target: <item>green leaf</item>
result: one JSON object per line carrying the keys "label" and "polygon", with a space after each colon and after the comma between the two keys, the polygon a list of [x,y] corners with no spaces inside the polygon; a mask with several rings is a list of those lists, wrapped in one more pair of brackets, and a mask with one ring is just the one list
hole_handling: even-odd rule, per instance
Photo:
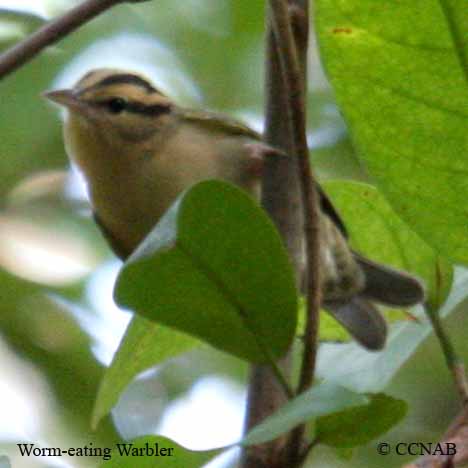
{"label": "green leaf", "polygon": [[101,418],[105,415],[116,405],[121,394],[127,386],[139,373],[193,348],[198,345],[198,341],[191,337],[160,325],[143,317],[135,315],[129,325],[109,368],[105,371],[94,406],[92,418],[92,427],[96,428]]}
{"label": "green leaf", "polygon": [[[346,224],[350,235],[350,242],[353,247],[373,260],[384,263],[417,275],[425,284],[428,303],[437,310],[445,300],[452,286],[453,274],[453,268],[447,261],[440,257],[416,234],[402,221],[375,187],[363,183],[347,181],[327,181],[322,185],[338,209]],[[349,341],[349,334],[336,320],[327,313],[322,313],[320,323],[320,339],[324,341]],[[386,310],[387,317],[392,321],[409,318],[400,311]],[[301,303],[300,324],[298,328],[299,333],[303,333],[304,311]]]}
{"label": "green leaf", "polygon": [[0,50],[9,46],[18,40],[21,39],[45,23],[46,19],[33,13],[12,10],[10,9],[0,8]]}
{"label": "green leaf", "polygon": [[407,404],[403,401],[381,393],[374,395],[369,395],[370,400],[369,404],[357,407],[350,408],[340,412],[319,418],[316,423],[316,430],[315,434],[318,441],[320,443],[340,448],[350,448],[368,443],[380,435],[385,433],[404,418],[407,412]]}
{"label": "green leaf", "polygon": [[296,326],[297,298],[292,269],[281,239],[268,217],[245,192],[229,184],[219,181],[208,181],[198,184],[179,198],[124,266],[117,280],[115,295],[118,304],[131,308],[150,319],[197,337],[220,349],[249,361],[268,362],[283,355],[290,345]]}
{"label": "green leaf", "polygon": [[335,131],[336,135],[336,140],[325,145],[311,150],[311,162],[320,180],[323,181],[329,179],[350,179],[359,180],[366,182],[367,177],[360,164],[356,156],[354,149],[348,136],[332,127],[327,129],[330,133]]}
{"label": "green leaf", "polygon": [[350,462],[354,454],[354,450],[351,448],[336,448],[335,450],[335,454],[336,454],[338,458],[346,462]]}
{"label": "green leaf", "polygon": [[324,184],[325,188],[345,221],[350,234],[352,246],[373,260],[405,270],[416,275],[425,282],[427,300],[437,308],[444,302],[451,288],[453,276],[453,268],[449,263],[440,257],[395,213],[382,195],[372,186],[358,182],[331,181]]}
{"label": "green leaf", "polygon": [[160,436],[149,436],[136,439],[130,442],[124,442],[118,443],[112,452],[110,460],[103,462],[100,466],[107,468],[133,468],[137,466],[140,468],[152,468],[156,466],[162,466],[169,468],[199,468],[205,464],[221,452],[220,450],[200,451],[195,451],[189,450],[179,445],[170,439]]}
{"label": "green leaf", "polygon": [[[328,313],[324,310],[322,308],[320,312],[319,335],[320,340],[327,341],[350,341],[350,336],[346,329],[342,326]],[[304,335],[305,331],[306,321],[305,299],[301,296],[300,301],[300,307],[298,317],[298,321],[296,334],[300,337]]]}
{"label": "green leaf", "polygon": [[325,310],[321,310],[320,320],[319,327],[319,336],[321,341],[342,342],[350,341],[351,337],[347,330],[331,315],[327,312]]}
{"label": "green leaf", "polygon": [[468,54],[466,46],[468,27],[468,10],[464,1],[453,2],[430,0],[376,1],[370,0],[317,0],[317,26],[323,61],[336,93],[338,102],[345,116],[359,156],[372,177],[401,217],[424,239],[439,252],[457,262],[468,262],[467,198],[468,188],[466,181],[468,170],[468,134],[466,130],[468,114]]}
{"label": "green leaf", "polygon": [[242,445],[253,445],[263,443],[274,439],[302,423],[315,418],[341,411],[345,409],[365,404],[368,400],[366,396],[355,393],[343,387],[328,382],[324,382],[317,385],[290,401],[282,407],[274,414],[252,429],[241,442]]}
{"label": "green leaf", "polygon": [[[381,392],[388,384],[391,379],[401,367],[412,355],[421,342],[432,332],[432,328],[428,320],[422,318],[420,322],[407,321],[393,324],[385,349],[379,353],[369,352],[355,343],[341,344],[323,344],[319,354],[317,374],[327,381],[334,382],[338,385],[342,385],[354,391],[361,393],[369,392],[374,393]],[[468,296],[468,270],[462,270],[457,273],[451,293],[439,311],[440,317],[446,317]]]}

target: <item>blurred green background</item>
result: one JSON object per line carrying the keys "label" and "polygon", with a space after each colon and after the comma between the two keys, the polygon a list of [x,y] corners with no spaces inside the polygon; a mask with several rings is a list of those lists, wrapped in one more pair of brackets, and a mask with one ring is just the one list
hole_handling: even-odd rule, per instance
{"label": "blurred green background", "polygon": [[[0,382],[0,454],[9,454],[15,468],[59,466],[90,467],[99,465],[101,459],[69,458],[61,465],[50,459],[20,458],[15,443],[30,441],[46,446],[109,446],[117,440],[160,431],[191,448],[207,448],[235,441],[241,432],[247,364],[208,348],[193,352],[144,374],[129,387],[111,416],[102,422],[94,433],[90,428],[90,417],[100,379],[125,328],[130,314],[117,310],[111,301],[112,283],[120,263],[114,259],[89,216],[84,187],[77,173],[71,170],[63,147],[59,111],[39,96],[43,90],[72,85],[83,73],[96,66],[115,66],[141,71],[181,104],[219,110],[244,119],[257,129],[262,129],[263,98],[264,2],[259,0],[159,0],[143,4],[119,6],[81,28],[1,82],[0,156],[1,192],[0,233],[0,312],[1,327],[0,358],[3,377]],[[389,443],[437,441],[458,410],[457,396],[436,340],[431,335],[392,380],[387,393],[409,402],[409,416],[381,440]],[[350,179],[368,181],[355,156],[331,89],[321,68],[315,40],[312,34],[308,91],[308,128],[312,159],[320,179]],[[3,50],[50,18],[63,12],[77,2],[64,0],[0,1],[0,46]],[[376,442],[356,450],[352,459],[343,459],[330,449],[319,447],[313,452],[311,467],[397,467],[408,461],[406,457],[376,455]],[[467,323],[463,303],[446,325],[462,356],[468,359],[468,344],[463,336]]]}

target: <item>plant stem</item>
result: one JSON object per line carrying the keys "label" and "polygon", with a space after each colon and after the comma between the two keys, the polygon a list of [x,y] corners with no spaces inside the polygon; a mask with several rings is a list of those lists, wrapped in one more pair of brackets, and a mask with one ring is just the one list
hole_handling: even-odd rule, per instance
{"label": "plant stem", "polygon": [[[302,193],[304,216],[305,240],[308,272],[307,277],[307,318],[304,357],[298,391],[300,393],[309,388],[313,380],[317,347],[317,338],[321,298],[320,277],[320,264],[319,260],[320,250],[319,226],[320,216],[318,195],[309,162],[309,153],[306,136],[306,114],[304,92],[304,84],[300,64],[298,58],[287,4],[285,0],[270,0],[274,13],[275,31],[278,41],[286,83],[288,90],[290,119],[294,136],[295,148],[299,163],[299,176]],[[304,13],[305,18],[309,17]]]}
{"label": "plant stem", "polygon": [[[306,121],[305,88],[299,60],[290,19],[291,12],[300,18],[299,14],[308,19],[307,9],[301,11],[290,11],[285,0],[270,0],[274,18],[274,28],[280,53],[289,99],[289,109],[295,145],[295,152],[298,158],[299,166],[299,174],[304,214],[305,241],[307,264],[307,279],[306,283],[307,313],[303,356],[299,383],[297,393],[301,393],[310,387],[313,382],[318,344],[319,315],[321,300],[320,256],[320,216],[318,195],[314,178],[310,167],[306,133]],[[288,444],[288,458],[293,466],[301,463],[305,425],[301,425],[292,431]]]}
{"label": "plant stem", "polygon": [[463,360],[458,356],[452,343],[442,324],[438,311],[433,309],[429,304],[425,304],[426,313],[430,320],[436,336],[439,342],[448,367],[451,372],[458,392],[463,404],[468,405],[468,385]]}
{"label": "plant stem", "polygon": [[87,0],[85,1],[56,19],[52,20],[39,29],[34,33],[12,47],[0,56],[0,79],[13,72],[36,56],[48,46],[52,45],[101,13],[120,3],[128,1],[134,3],[136,0]]}
{"label": "plant stem", "polygon": [[[268,209],[280,186],[289,190],[284,175],[288,176],[287,182],[294,181],[293,188],[298,188],[294,206],[297,210],[302,200],[303,214],[292,218],[285,217],[291,223],[287,228],[294,224],[300,228],[304,219],[305,243],[307,262],[307,319],[305,345],[298,392],[304,391],[312,384],[315,368],[320,305],[319,222],[319,202],[314,179],[311,173],[306,135],[305,85],[306,69],[306,57],[308,38],[308,0],[289,1],[281,0],[270,0],[269,31],[268,37],[267,92],[271,92],[272,88],[271,84],[275,83],[276,89],[267,108],[266,142],[276,146],[298,157],[282,173],[277,165],[272,172],[265,174],[264,191],[273,181],[277,184],[269,198],[264,194],[264,206]],[[292,432],[285,446],[283,440],[274,441],[275,446],[270,447],[270,456],[257,457],[253,463],[241,465],[245,468],[256,466],[274,467],[287,466],[296,466],[301,460],[302,445],[305,426],[301,425]],[[296,233],[296,248],[292,253],[299,279],[301,270],[302,235]],[[283,205],[279,202],[270,213],[282,233],[286,232],[283,212],[276,209]],[[270,122],[275,122],[276,126],[283,129],[282,138],[278,142],[277,129]],[[271,454],[276,452],[276,463],[272,462]],[[269,408],[271,413],[278,408]],[[281,122],[274,121],[275,115]],[[296,169],[296,176],[290,171]]]}
{"label": "plant stem", "polygon": [[[288,252],[296,273],[296,283],[299,288],[302,283],[303,261],[303,229],[301,195],[298,178],[297,158],[266,158],[263,175],[262,192],[262,204],[279,230]],[[291,123],[285,118],[284,111],[288,105],[288,97],[276,38],[273,29],[270,7],[267,7],[266,22],[266,57],[265,90],[266,94],[264,139],[266,143],[289,154],[294,154],[294,145]],[[247,403],[246,430],[252,428],[273,413],[287,401],[287,397],[270,368],[266,366],[252,366],[249,384]],[[240,466],[244,468],[283,468],[287,466],[285,446],[288,436],[283,436],[273,441],[244,449],[242,460]],[[307,50],[307,43],[300,27],[295,30],[303,70],[307,69],[305,62]],[[278,363],[284,375],[288,376],[290,367],[290,355]],[[290,0],[291,5],[301,6],[303,0]]]}

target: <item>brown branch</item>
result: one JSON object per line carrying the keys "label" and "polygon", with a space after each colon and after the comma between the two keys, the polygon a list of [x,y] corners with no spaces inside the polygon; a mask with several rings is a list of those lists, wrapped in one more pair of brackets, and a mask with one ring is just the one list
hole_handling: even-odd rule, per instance
{"label": "brown branch", "polygon": [[[263,172],[262,195],[262,204],[276,225],[283,239],[296,272],[296,281],[299,288],[302,281],[303,263],[303,229],[301,195],[298,178],[297,158],[267,158]],[[268,9],[266,24],[266,83],[265,126],[264,141],[288,154],[295,154],[291,122],[284,113],[288,106],[289,99],[279,55],[277,40],[273,31],[270,8]],[[249,382],[247,405],[246,430],[251,428],[273,413],[286,402],[286,397],[269,368],[265,366],[253,366]],[[244,468],[283,468],[288,466],[286,444],[287,436],[283,436],[272,442],[245,449],[240,466]],[[294,25],[294,31],[298,47],[304,79],[305,79],[307,44],[307,30],[308,20],[306,14],[305,21]],[[284,374],[289,375],[290,358],[286,357],[280,364]],[[290,4],[302,11],[304,0],[290,0]],[[305,28],[300,25],[305,23]]]}
{"label": "brown branch", "polygon": [[[320,256],[320,216],[318,194],[309,161],[309,154],[306,136],[306,122],[305,85],[294,38],[290,18],[291,13],[285,0],[270,0],[274,21],[274,28],[282,64],[289,100],[288,106],[292,128],[296,154],[298,158],[299,168],[299,174],[303,205],[305,241],[307,264],[307,280],[306,284],[307,312],[303,354],[298,393],[301,393],[309,388],[313,382],[318,344],[319,315],[321,300]],[[288,446],[288,459],[294,464],[299,464],[302,458],[301,453],[303,449],[305,425],[301,425],[292,431]],[[297,19],[300,12],[293,11]],[[307,8],[304,15],[307,21]]]}
{"label": "brown branch", "polygon": [[31,35],[12,47],[0,56],[0,79],[11,73],[29,61],[47,47],[55,43],[84,24],[103,12],[118,4],[127,2],[134,3],[148,0],[86,0],[81,4],[70,10],[58,18],[50,21]]}
{"label": "brown branch", "polygon": [[309,162],[309,154],[306,135],[306,112],[304,86],[301,70],[290,20],[289,10],[285,0],[270,0],[274,14],[275,32],[280,51],[289,99],[288,108],[292,125],[293,139],[299,164],[299,174],[303,203],[306,253],[308,270],[307,279],[307,309],[308,315],[306,329],[304,358],[298,390],[299,393],[310,387],[314,374],[318,327],[319,320],[318,316],[321,301],[320,292],[320,267],[319,256],[320,252],[319,225],[319,210],[318,195]]}

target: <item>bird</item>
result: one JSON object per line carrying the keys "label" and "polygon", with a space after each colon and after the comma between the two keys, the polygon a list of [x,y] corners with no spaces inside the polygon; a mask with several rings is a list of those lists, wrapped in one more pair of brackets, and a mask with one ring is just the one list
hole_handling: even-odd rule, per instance
{"label": "bird", "polygon": [[[181,193],[198,182],[211,179],[220,179],[239,186],[258,201],[261,193],[261,177],[264,158],[273,155],[285,155],[282,151],[264,143],[260,134],[236,119],[215,112],[181,107],[159,90],[144,76],[133,71],[110,68],[100,68],[89,71],[71,88],[45,92],[44,97],[66,109],[63,130],[65,149],[70,159],[82,172],[86,181],[95,220],[117,256],[124,260],[129,257]],[[423,302],[425,293],[421,281],[410,274],[370,260],[349,247],[346,228],[332,202],[318,184],[317,188],[320,199],[319,223],[320,241],[320,263],[322,282],[322,307],[338,320],[359,343],[369,350],[381,350],[385,345],[388,325],[375,303],[399,307],[407,307]]]}

